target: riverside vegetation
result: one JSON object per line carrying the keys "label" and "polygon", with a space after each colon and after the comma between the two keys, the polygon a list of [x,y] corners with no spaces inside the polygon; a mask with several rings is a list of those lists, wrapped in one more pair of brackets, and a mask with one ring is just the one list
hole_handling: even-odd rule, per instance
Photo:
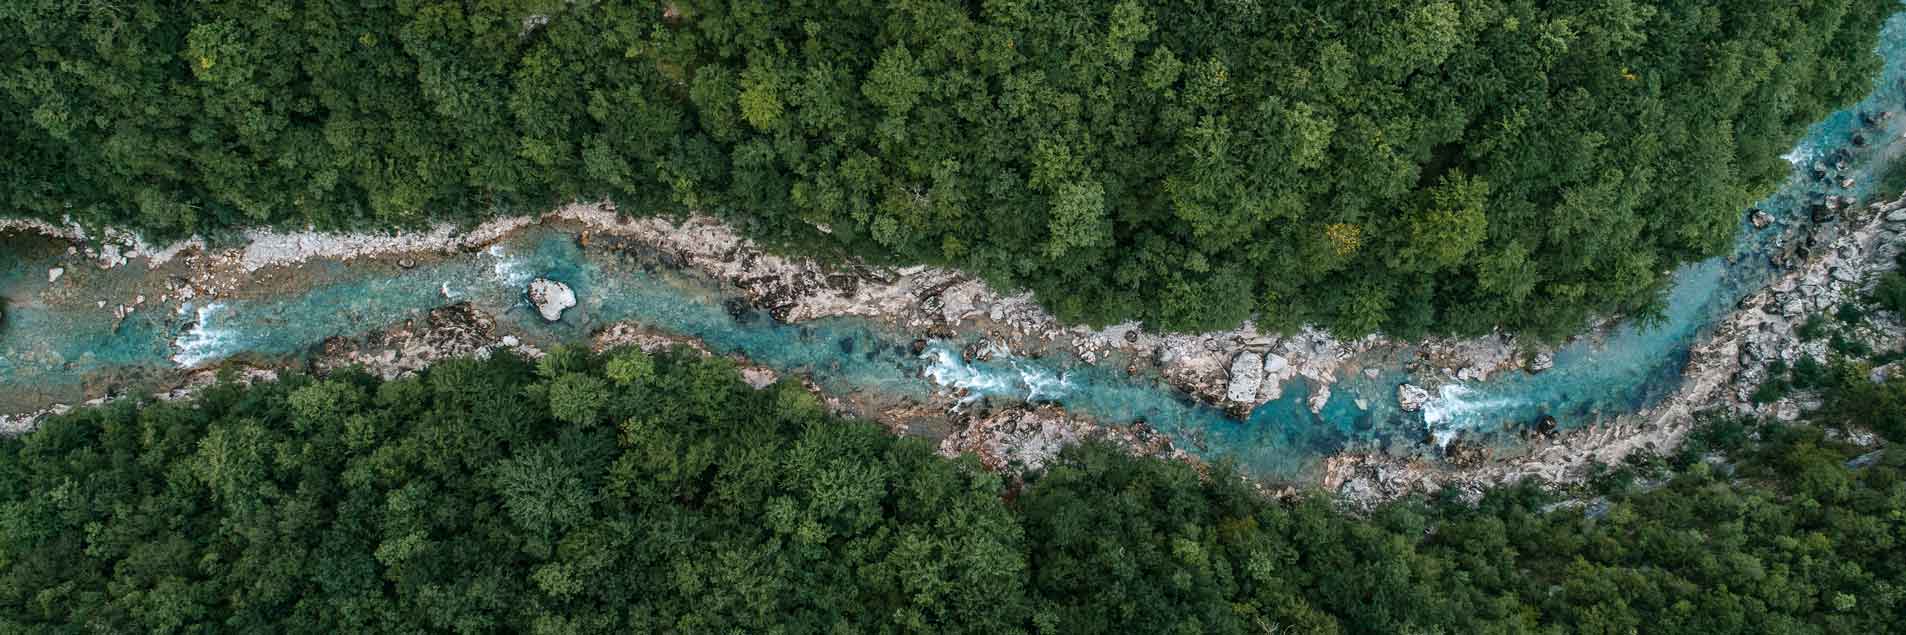
{"label": "riverside vegetation", "polygon": [[[36,432],[0,441],[0,622],[8,632],[645,632],[1318,633],[1351,632],[1730,633],[1889,632],[1906,605],[1906,455],[1895,448],[1863,455],[1812,427],[1717,420],[1671,456],[1640,456],[1563,500],[1533,484],[1492,491],[1477,502],[1415,498],[1352,514],[1319,496],[1266,500],[1227,468],[1130,457],[1104,445],[1074,447],[1021,483],[982,469],[972,457],[941,458],[924,442],[827,415],[819,401],[792,380],[754,391],[725,360],[683,352],[558,350],[535,363],[509,354],[443,362],[416,376],[385,382],[359,373],[215,386],[177,403],[120,401],[47,418]],[[1892,399],[1861,415],[1900,422],[1906,400]]]}
{"label": "riverside vegetation", "polygon": [[[1570,334],[1591,314],[1649,313],[1672,265],[1714,253],[1736,230],[1740,211],[1790,170],[1778,157],[1809,123],[1866,90],[1878,22],[1895,4],[1879,0],[1591,1],[1116,2],[674,3],[20,1],[0,5],[0,155],[5,212],[134,228],[158,238],[260,225],[363,229],[536,212],[572,198],[610,198],[630,213],[709,212],[770,243],[810,253],[951,265],[1036,294],[1067,321],[1143,320],[1165,330],[1316,323],[1341,332]],[[1809,390],[1823,407],[1800,424],[1714,419],[1669,455],[1642,453],[1588,484],[1555,491],[1533,482],[1463,499],[1417,496],[1356,512],[1317,492],[1269,500],[1225,464],[1193,466],[1083,444],[1025,475],[999,474],[866,423],[838,419],[794,379],[755,391],[721,358],[624,350],[451,360],[391,382],[352,372],[210,387],[183,401],[122,400],[45,418],[34,432],[0,440],[0,630],[12,632],[983,632],[987,633],[1888,632],[1906,610],[1905,374],[1875,383],[1853,347],[1837,361],[1781,370],[1770,391]],[[1874,305],[1906,307],[1906,277],[1880,281]],[[1856,448],[1841,429],[1874,431],[1896,445]]]}
{"label": "riverside vegetation", "polygon": [[1878,65],[1874,36],[1892,0],[1635,1],[1393,0],[1186,3],[1021,1],[568,3],[537,0],[471,2],[217,2],[20,0],[0,7],[0,161],[0,202],[9,212],[130,227],[158,237],[260,224],[358,229],[537,212],[572,198],[611,198],[631,213],[709,212],[781,247],[881,261],[953,265],[1006,287],[1026,287],[1065,321],[1142,320],[1164,331],[1229,328],[1252,316],[1271,330],[1316,323],[1344,334],[1484,333],[1497,326],[1548,338],[1574,333],[1592,315],[1651,313],[1674,265],[1717,253],[1738,228],[1738,214],[1790,171],[1779,157],[1811,122],[1864,93]]}

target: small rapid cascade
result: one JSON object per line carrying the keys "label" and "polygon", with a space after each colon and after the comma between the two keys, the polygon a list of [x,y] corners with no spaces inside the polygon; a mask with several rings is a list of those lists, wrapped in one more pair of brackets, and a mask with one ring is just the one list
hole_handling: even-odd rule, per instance
{"label": "small rapid cascade", "polygon": [[[964,413],[1017,402],[1053,403],[1113,426],[1144,421],[1196,455],[1232,459],[1263,476],[1296,476],[1351,444],[1373,447],[1438,445],[1470,431],[1496,431],[1550,414],[1567,426],[1627,413],[1657,402],[1677,385],[1691,348],[1703,331],[1774,274],[1768,258],[1785,230],[1803,222],[1822,190],[1863,200],[1870,196],[1906,125],[1906,116],[1868,123],[1859,114],[1906,108],[1906,17],[1894,16],[1881,37],[1886,70],[1864,102],[1815,125],[1789,157],[1794,176],[1758,206],[1773,221],[1764,230],[1744,221],[1732,255],[1686,266],[1676,273],[1663,318],[1644,328],[1630,323],[1558,350],[1553,368],[1539,374],[1501,373],[1481,382],[1425,382],[1407,372],[1408,351],[1350,364],[1326,387],[1298,377],[1284,384],[1282,395],[1238,420],[1146,373],[1128,374],[1121,359],[1087,362],[1063,353],[1036,357],[1005,349],[974,332],[932,341],[916,353],[915,335],[871,319],[829,318],[786,325],[755,309],[737,310],[734,288],[630,249],[584,247],[574,229],[558,223],[523,228],[482,249],[397,263],[314,258],[208,300],[178,293],[167,269],[132,265],[104,270],[70,254],[63,243],[35,236],[0,236],[0,296],[8,297],[6,329],[0,332],[0,412],[22,412],[110,391],[144,377],[161,377],[234,359],[269,363],[300,359],[330,338],[371,332],[421,318],[433,309],[462,301],[496,318],[497,332],[542,347],[581,341],[611,324],[628,322],[698,340],[715,352],[743,354],[756,364],[806,376],[831,394],[871,393],[925,402],[932,394],[952,394]],[[524,286],[538,276],[573,287],[580,303],[553,323],[546,323],[524,299]],[[1432,397],[1420,413],[1405,413],[1396,404],[1398,384],[1429,384]],[[1813,165],[1841,157],[1849,163],[1832,177],[1854,179],[1851,188],[1819,183]],[[1851,149],[1848,140],[1861,129],[1874,142]]]}

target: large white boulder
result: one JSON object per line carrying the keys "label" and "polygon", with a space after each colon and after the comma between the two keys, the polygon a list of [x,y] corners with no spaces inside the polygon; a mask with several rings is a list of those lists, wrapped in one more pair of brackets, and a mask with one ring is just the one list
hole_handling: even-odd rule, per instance
{"label": "large white boulder", "polygon": [[529,284],[527,293],[528,299],[544,319],[551,322],[559,321],[565,309],[576,306],[577,302],[575,293],[569,286],[561,282],[538,277]]}
{"label": "large white boulder", "polygon": [[1263,357],[1257,353],[1246,351],[1237,354],[1233,359],[1230,369],[1230,382],[1227,387],[1226,398],[1231,401],[1243,403],[1250,403],[1254,401],[1262,384],[1265,371]]}

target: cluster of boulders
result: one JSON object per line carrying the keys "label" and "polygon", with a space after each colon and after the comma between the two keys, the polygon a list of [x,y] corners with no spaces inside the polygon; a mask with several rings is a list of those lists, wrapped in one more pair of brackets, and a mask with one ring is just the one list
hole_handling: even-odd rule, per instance
{"label": "cluster of boulders", "polygon": [[[1320,331],[1307,329],[1289,337],[1253,336],[1240,338],[1230,346],[1221,345],[1213,338],[1206,338],[1203,352],[1177,347],[1166,348],[1162,353],[1168,377],[1174,376],[1196,394],[1211,397],[1222,397],[1221,403],[1235,414],[1242,415],[1259,405],[1282,397],[1286,383],[1297,377],[1304,377],[1313,386],[1306,403],[1315,412],[1320,411],[1331,395],[1330,386],[1343,364],[1378,344],[1379,338],[1365,338],[1349,345]],[[1222,382],[1214,382],[1196,377],[1201,365],[1195,358],[1221,354],[1229,354],[1230,361]]]}
{"label": "cluster of boulders", "polygon": [[[574,205],[554,215],[581,222],[605,232],[628,237],[672,258],[674,266],[688,267],[738,286],[749,302],[728,308],[739,319],[746,319],[750,307],[766,310],[776,321],[795,322],[830,316],[856,316],[887,320],[908,331],[945,338],[960,330],[986,332],[988,345],[973,350],[975,358],[988,352],[1036,355],[1058,351],[1070,352],[1090,364],[1118,358],[1128,373],[1153,369],[1178,388],[1241,415],[1266,402],[1280,398],[1289,379],[1303,376],[1312,386],[1309,407],[1320,411],[1331,395],[1330,386],[1346,363],[1360,355],[1402,344],[1377,336],[1342,341],[1318,330],[1306,330],[1287,337],[1259,333],[1252,323],[1219,333],[1149,333],[1133,322],[1100,328],[1062,325],[1028,293],[1004,294],[963,273],[934,267],[877,268],[864,266],[828,267],[812,261],[767,253],[717,220],[698,216],[680,222],[656,217],[616,223],[612,207]],[[1426,356],[1431,366],[1445,371],[1454,379],[1482,379],[1499,370],[1527,365],[1514,341],[1492,336],[1469,341],[1445,340],[1433,343]]]}
{"label": "cluster of boulders", "polygon": [[355,365],[387,379],[422,369],[439,360],[477,354],[501,342],[495,335],[495,319],[466,302],[433,309],[421,320],[408,320],[391,328],[357,337],[332,337],[322,343],[314,364],[324,372]]}
{"label": "cluster of boulders", "polygon": [[970,415],[957,422],[955,430],[940,441],[940,453],[949,457],[971,452],[989,469],[1023,473],[1040,469],[1066,447],[1090,440],[1106,440],[1136,455],[1189,460],[1189,455],[1175,447],[1168,436],[1141,422],[1127,426],[1111,427],[1099,425],[1085,418],[1073,416],[1053,404],[998,409],[976,415]]}
{"label": "cluster of boulders", "polygon": [[[1810,224],[1776,260],[1787,268],[1772,285],[1743,299],[1730,324],[1739,335],[1739,366],[1728,403],[1738,412],[1768,414],[1791,421],[1810,404],[1790,397],[1766,404],[1753,403],[1753,392],[1770,377],[1769,366],[1777,362],[1789,366],[1807,358],[1824,363],[1830,353],[1827,337],[1804,338],[1800,332],[1809,319],[1827,320],[1843,302],[1858,302],[1882,273],[1895,269],[1894,261],[1906,239],[1906,198],[1861,209],[1848,209],[1825,222]],[[1898,317],[1868,310],[1864,325],[1853,326],[1835,325],[1841,337],[1859,341],[1879,351],[1898,347],[1899,341]]]}

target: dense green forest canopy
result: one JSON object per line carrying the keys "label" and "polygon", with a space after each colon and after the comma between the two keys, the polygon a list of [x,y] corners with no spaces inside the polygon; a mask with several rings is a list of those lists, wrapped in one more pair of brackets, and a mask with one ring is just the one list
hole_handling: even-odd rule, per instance
{"label": "dense green forest canopy", "polygon": [[[481,633],[1395,633],[1889,633],[1906,607],[1906,455],[1894,448],[1847,466],[1851,452],[1812,429],[1717,424],[1671,457],[1651,457],[1603,477],[1585,504],[1563,505],[1535,486],[1495,491],[1476,504],[1414,499],[1351,515],[1324,498],[1268,501],[1221,464],[1203,473],[1184,463],[1134,458],[1104,446],[1075,447],[1018,487],[969,458],[942,459],[921,439],[893,437],[872,424],[837,420],[793,380],[756,392],[720,358],[625,351],[599,356],[564,350],[535,363],[511,356],[444,362],[420,376],[385,382],[354,374],[209,388],[187,402],[119,402],[52,417],[26,436],[0,439],[0,630],[8,632]],[[1906,417],[1905,399],[1878,416]]]}
{"label": "dense green forest canopy", "polygon": [[775,244],[890,261],[953,264],[1004,285],[1029,287],[1065,320],[1141,319],[1168,330],[1229,327],[1254,314],[1272,329],[1319,323],[1343,333],[1484,332],[1497,325],[1548,336],[1572,332],[1593,314],[1651,310],[1673,265],[1718,251],[1736,229],[1739,213],[1788,171],[1779,157],[1808,124],[1869,88],[1877,28],[1895,0],[1257,0],[1073,2],[1024,0],[562,2],[553,0],[16,1],[0,5],[0,159],[6,213],[124,224],[162,235],[250,224],[357,228],[538,211],[566,200],[612,198],[628,213],[714,212]]}

